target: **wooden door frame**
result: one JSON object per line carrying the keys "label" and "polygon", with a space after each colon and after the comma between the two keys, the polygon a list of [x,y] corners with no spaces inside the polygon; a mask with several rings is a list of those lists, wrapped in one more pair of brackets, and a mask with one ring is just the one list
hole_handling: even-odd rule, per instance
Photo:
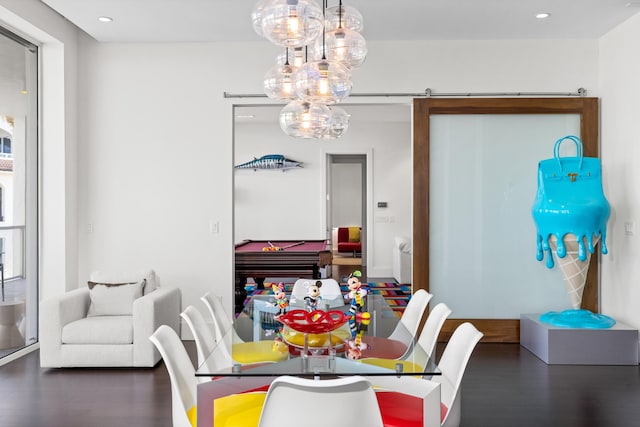
{"label": "wooden door frame", "polygon": [[[414,129],[413,166],[413,290],[422,289],[429,290],[429,172],[430,116],[439,114],[580,114],[580,133],[586,157],[599,157],[599,105],[598,98],[588,97],[574,98],[427,98],[413,99],[413,125]],[[441,339],[447,340],[457,325],[465,321],[472,321],[484,334],[483,341],[496,342],[519,342],[519,319],[449,319],[442,329]],[[582,307],[597,313],[599,306],[599,256],[592,256],[582,300]]]}

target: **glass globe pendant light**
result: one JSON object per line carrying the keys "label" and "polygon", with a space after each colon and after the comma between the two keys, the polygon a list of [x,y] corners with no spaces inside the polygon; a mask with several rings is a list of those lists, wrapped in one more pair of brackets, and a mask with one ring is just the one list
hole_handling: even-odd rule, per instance
{"label": "glass globe pendant light", "polygon": [[287,134],[294,137],[305,138],[320,138],[328,131],[331,120],[331,112],[328,106],[318,104],[314,104],[301,100],[294,100],[285,106],[280,114],[280,125],[282,130]]}
{"label": "glass globe pendant light", "polygon": [[285,47],[300,47],[308,44],[320,35],[324,28],[323,11],[314,0],[271,0],[262,7],[261,24],[262,33],[267,39],[276,44]]}
{"label": "glass globe pendant light", "polygon": [[325,47],[326,56],[328,60],[339,62],[349,68],[358,67],[364,62],[367,52],[366,42],[363,36],[358,32],[345,28],[338,28],[331,31],[326,34]]}
{"label": "glass globe pendant light", "polygon": [[346,98],[351,93],[352,85],[351,72],[343,65],[337,62],[321,59],[323,60],[309,62],[302,65],[294,74],[294,83],[296,92],[300,98],[308,102],[327,104],[334,104],[339,102]]}
{"label": "glass globe pendant light", "polygon": [[259,0],[254,7],[251,13],[251,18],[252,26],[257,35],[264,38],[264,35],[262,29],[262,16],[264,12],[264,6],[272,0]]}
{"label": "glass globe pendant light", "polygon": [[[295,88],[297,93],[300,98],[308,102],[326,104],[326,105],[338,103],[349,95],[352,87],[351,74],[350,70],[339,62],[327,60],[325,46],[325,32],[323,29],[322,40],[322,59],[308,62],[301,66],[296,72],[294,76]],[[325,12],[326,0],[323,0],[323,18]]]}
{"label": "glass globe pendant light", "polygon": [[339,5],[326,9],[325,26],[325,31],[331,31],[340,28],[346,28],[361,33],[364,27],[364,22],[362,14],[357,9],[347,5],[342,5],[342,1],[340,1]]}
{"label": "glass globe pendant light", "polygon": [[[269,98],[276,100],[292,100],[298,98],[293,83],[294,67],[289,64],[288,59],[283,65],[277,64],[275,66],[268,70],[264,78],[263,85],[265,93]],[[288,52],[286,54],[288,57]]]}
{"label": "glass globe pendant light", "polygon": [[331,9],[333,13],[329,14],[329,10],[326,11],[324,44],[326,56],[329,60],[339,62],[349,68],[358,67],[364,62],[367,52],[366,42],[364,38],[360,33],[363,27],[363,22],[362,15],[355,9],[350,7],[347,9],[340,0],[339,6]]}
{"label": "glass globe pendant light", "polygon": [[350,95],[352,87],[351,69],[362,64],[367,54],[366,42],[359,32],[363,30],[363,18],[359,11],[349,6],[343,6],[341,0],[338,6],[328,9],[327,0],[322,0],[322,8],[313,0],[258,0],[251,14],[252,25],[257,34],[286,49],[285,53],[278,56],[276,65],[267,72],[263,81],[264,91],[270,99],[291,101],[280,112],[280,125],[284,132],[293,137],[323,139],[337,139],[345,133],[349,126],[350,115],[345,111],[333,105],[340,102]]}
{"label": "glass globe pendant light", "polygon": [[323,139],[330,140],[334,140],[339,138],[345,133],[348,128],[349,124],[350,116],[345,110],[339,107],[333,105],[328,107],[331,113],[330,121],[329,126],[327,132],[320,138]]}

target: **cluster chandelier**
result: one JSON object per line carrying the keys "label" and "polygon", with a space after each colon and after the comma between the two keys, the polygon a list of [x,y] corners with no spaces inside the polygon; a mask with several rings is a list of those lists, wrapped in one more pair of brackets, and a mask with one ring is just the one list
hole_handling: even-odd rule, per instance
{"label": "cluster chandelier", "polygon": [[349,116],[345,110],[335,105],[349,96],[352,86],[351,70],[363,63],[367,53],[366,42],[361,33],[363,26],[363,17],[355,8],[343,5],[341,0],[337,6],[328,7],[327,0],[322,0],[322,8],[313,0],[260,0],[255,6],[251,15],[253,27],[258,35],[284,48],[284,52],[276,58],[276,63],[265,75],[263,88],[270,99],[289,102],[280,113],[280,125],[284,132],[293,137],[323,139],[337,139],[348,129]]}

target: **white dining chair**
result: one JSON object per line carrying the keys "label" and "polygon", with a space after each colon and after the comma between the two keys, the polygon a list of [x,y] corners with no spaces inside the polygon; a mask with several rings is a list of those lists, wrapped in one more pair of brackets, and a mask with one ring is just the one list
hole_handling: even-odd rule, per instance
{"label": "white dining chair", "polygon": [[[171,386],[172,404],[172,427],[197,427],[197,386],[199,382],[195,375],[195,369],[183,344],[176,332],[167,325],[161,325],[149,338],[159,351],[169,374]],[[252,392],[233,394],[216,399],[214,407],[214,426],[219,427],[256,427],[266,396],[265,392]]]}
{"label": "white dining chair", "polygon": [[441,422],[441,384],[408,375],[400,376],[380,376],[364,376],[373,384],[384,426],[429,427],[439,427]]}
{"label": "white dining chair", "polygon": [[190,329],[195,341],[197,354],[197,363],[199,367],[205,362],[206,358],[213,350],[215,346],[215,331],[207,324],[206,320],[200,311],[192,305],[188,305],[180,315],[187,324]]}
{"label": "white dining chair", "polygon": [[442,422],[442,426],[447,427],[455,427],[460,425],[461,417],[461,410],[460,387],[465,370],[474,348],[483,336],[481,332],[477,330],[473,324],[466,322],[458,326],[450,338],[438,363],[438,366],[442,373],[441,375],[436,375],[430,380],[441,384],[441,401],[445,408],[445,414]]}
{"label": "white dining chair", "polygon": [[269,388],[259,421],[258,427],[299,427],[354,426],[383,427],[382,419],[373,387],[367,379],[359,376],[317,380],[290,376],[283,376],[275,379]]}
{"label": "white dining chair", "polygon": [[417,332],[429,302],[433,295],[422,289],[418,289],[411,297],[395,329],[388,338],[399,341],[410,347],[411,345],[417,337]]}
{"label": "white dining chair", "polygon": [[208,309],[213,319],[216,337],[224,337],[227,331],[231,330],[233,335],[233,344],[245,342],[237,333],[233,327],[231,316],[226,313],[222,304],[221,298],[212,292],[208,292],[200,298]]}
{"label": "white dining chair", "polygon": [[[215,332],[210,326],[201,312],[195,307],[190,305],[181,313],[181,317],[184,319],[191,331],[196,345],[197,359],[198,368],[202,366],[212,372],[214,372],[225,367],[230,367],[233,363],[228,349],[222,340],[218,343],[219,347],[214,353],[216,347]],[[205,379],[207,377],[198,377]]]}
{"label": "white dining chair", "polygon": [[224,345],[234,364],[244,364],[278,362],[288,358],[288,349],[283,349],[286,351],[273,351],[274,340],[249,341],[245,342],[237,333],[230,318],[223,309],[221,301],[219,297],[209,291],[201,299],[205,304],[210,312],[214,321],[214,325],[216,336],[221,338],[217,339],[218,345]]}
{"label": "white dining chair", "polygon": [[171,386],[172,402],[172,415],[173,427],[190,427],[195,426],[196,418],[196,393],[198,381],[195,375],[195,370],[188,354],[176,332],[171,328],[166,325],[161,325],[149,338],[158,350],[163,360],[169,374]]}
{"label": "white dining chair", "polygon": [[367,358],[361,359],[362,363],[372,364],[390,369],[394,369],[397,363],[402,363],[405,369],[414,369],[418,366],[424,369],[427,365],[430,358],[435,361],[434,349],[437,341],[438,336],[445,321],[451,312],[451,309],[444,303],[438,303],[431,311],[428,316],[425,324],[418,338],[413,347],[398,360],[374,358]]}
{"label": "white dining chair", "polygon": [[[460,387],[463,375],[470,357],[476,345],[483,335],[470,323],[466,322],[457,327],[449,340],[438,366],[442,375],[435,375],[430,379],[420,379],[423,383],[440,385],[440,406],[438,412],[441,427],[456,427],[460,425],[461,414],[460,393]],[[394,391],[388,390],[385,386],[386,377],[382,377],[373,381],[376,386],[381,387],[377,394],[379,406],[387,425],[419,426],[427,422],[423,419],[426,413],[420,402],[410,399]],[[434,408],[432,405],[430,415],[433,415]],[[435,425],[433,421],[430,421],[431,425]]]}
{"label": "white dining chair", "polygon": [[428,357],[435,358],[435,353],[434,351],[440,331],[446,320],[452,311],[445,303],[438,303],[431,311],[428,316],[424,326],[418,338],[417,342]]}
{"label": "white dining chair", "polygon": [[323,300],[336,300],[342,297],[342,291],[338,282],[335,279],[329,278],[327,279],[297,279],[292,288],[291,297],[294,301],[302,301],[307,294],[308,287],[318,281],[322,282],[322,286],[320,288],[320,295]]}

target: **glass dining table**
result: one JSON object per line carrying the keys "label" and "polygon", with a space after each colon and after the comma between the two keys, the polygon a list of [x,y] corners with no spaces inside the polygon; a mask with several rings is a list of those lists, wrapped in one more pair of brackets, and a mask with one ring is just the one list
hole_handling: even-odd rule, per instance
{"label": "glass dining table", "polygon": [[304,301],[290,301],[285,313],[281,312],[272,295],[253,296],[229,329],[218,339],[212,352],[195,372],[200,381],[197,387],[197,409],[198,425],[212,425],[214,400],[232,394],[264,388],[276,377],[285,375],[306,377],[318,379],[359,375],[369,377],[407,376],[428,377],[441,374],[434,360],[427,355],[381,295],[367,295],[360,310],[350,311],[351,306],[340,297],[333,300],[321,300],[316,311],[309,313],[304,306]]}

